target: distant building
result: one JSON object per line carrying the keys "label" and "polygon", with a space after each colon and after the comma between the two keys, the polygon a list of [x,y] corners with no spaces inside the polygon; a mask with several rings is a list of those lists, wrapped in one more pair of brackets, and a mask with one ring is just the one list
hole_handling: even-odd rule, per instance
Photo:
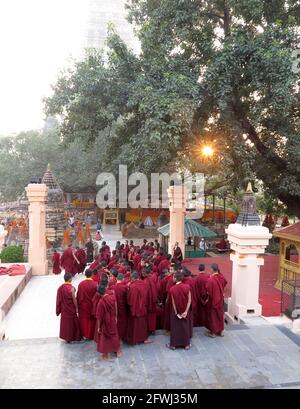
{"label": "distant building", "polygon": [[108,24],[112,23],[120,36],[130,48],[137,52],[139,51],[139,43],[137,39],[134,35],[132,26],[126,19],[127,12],[125,9],[126,0],[89,0],[89,5],[87,25],[84,44],[84,48],[102,48],[105,44],[107,33]]}

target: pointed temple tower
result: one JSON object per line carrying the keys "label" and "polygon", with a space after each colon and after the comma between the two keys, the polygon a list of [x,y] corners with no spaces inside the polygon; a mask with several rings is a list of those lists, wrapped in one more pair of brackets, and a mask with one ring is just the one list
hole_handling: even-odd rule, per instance
{"label": "pointed temple tower", "polygon": [[51,243],[58,244],[63,238],[64,229],[65,225],[64,212],[64,195],[62,190],[50,168],[50,164],[49,163],[47,169],[42,179],[42,183],[44,183],[48,188],[48,192],[46,204],[46,236]]}
{"label": "pointed temple tower", "polygon": [[228,301],[228,311],[226,314],[228,322],[239,322],[241,318],[261,316],[262,308],[259,302],[260,267],[264,264],[263,254],[269,241],[272,236],[266,227],[261,226],[259,217],[256,211],[256,200],[252,190],[251,184],[249,183],[243,199],[242,210],[235,224],[230,224],[226,230],[232,251],[230,258],[232,262],[232,286],[231,297]]}

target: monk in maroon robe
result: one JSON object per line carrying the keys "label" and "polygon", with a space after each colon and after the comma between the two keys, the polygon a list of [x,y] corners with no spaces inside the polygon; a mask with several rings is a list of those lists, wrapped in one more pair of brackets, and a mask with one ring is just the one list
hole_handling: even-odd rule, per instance
{"label": "monk in maroon robe", "polygon": [[138,267],[142,259],[142,251],[140,250],[138,250],[136,255],[133,258],[133,266],[134,270],[138,271]]}
{"label": "monk in maroon robe", "polygon": [[190,341],[190,330],[191,326],[190,322],[192,314],[191,310],[191,306],[192,298],[190,289],[189,285],[181,283],[183,276],[181,272],[175,272],[175,280],[176,284],[170,289],[170,295],[172,302],[171,320],[170,331],[170,343],[166,345],[169,348],[174,350],[175,348],[182,347],[188,350],[191,346]]}
{"label": "monk in maroon robe", "polygon": [[197,277],[196,278],[196,292],[197,304],[196,306],[198,314],[197,315],[198,322],[198,326],[202,326],[207,327],[207,307],[208,297],[206,288],[207,282],[210,276],[210,275],[205,272],[205,268],[204,264],[200,264],[199,267],[199,273]]}
{"label": "monk in maroon robe", "polygon": [[133,345],[139,343],[148,343],[153,342],[148,339],[149,334],[148,325],[148,293],[149,291],[148,286],[145,282],[140,279],[138,274],[135,270],[131,276],[131,281],[128,288],[127,299],[129,310],[127,332],[126,340],[128,343]]}
{"label": "monk in maroon robe", "polygon": [[127,284],[124,278],[124,274],[119,273],[117,277],[117,281],[115,285],[111,287],[111,290],[114,290],[117,304],[117,323],[118,331],[119,335],[122,340],[126,339],[127,327],[128,316],[127,295]]}
{"label": "monk in maroon robe", "polygon": [[100,297],[97,307],[96,316],[98,323],[97,351],[101,354],[101,359],[108,359],[108,353],[116,353],[117,357],[121,357],[122,355],[120,342],[120,338],[118,333],[117,324],[117,306],[115,297],[114,292],[106,292],[106,288],[104,286],[100,286],[98,290]]}
{"label": "monk in maroon robe", "polygon": [[93,305],[92,301],[97,289],[97,283],[92,280],[92,271],[88,268],[85,273],[86,279],[80,282],[78,286],[77,296],[78,308],[78,314],[81,332],[83,338],[93,340],[95,332],[95,325],[96,321],[94,316],[92,315]]}
{"label": "monk in maroon robe", "polygon": [[151,266],[144,268],[142,275],[143,275],[144,281],[147,284],[148,288],[148,329],[150,333],[151,333],[155,332],[156,328],[156,310],[158,295],[158,291],[155,277],[151,276]]}
{"label": "monk in maroon robe", "polygon": [[80,327],[78,318],[77,313],[78,310],[76,297],[75,293],[76,291],[72,284],[72,274],[68,272],[64,274],[64,279],[65,283],[58,288],[56,302],[56,314],[57,316],[61,315],[60,326],[60,332],[59,337],[67,342],[80,341],[82,337],[81,336]]}
{"label": "monk in maroon robe", "polygon": [[112,288],[117,282],[118,270],[114,268],[113,267],[110,271],[108,284],[108,288]]}
{"label": "monk in maroon robe", "polygon": [[191,327],[191,332],[190,336],[192,339],[193,331],[193,327],[196,326],[198,320],[197,311],[196,304],[197,306],[196,285],[196,281],[194,277],[193,278],[189,269],[183,268],[182,270],[183,276],[182,283],[185,284],[189,285],[191,293],[192,300],[191,305],[191,317],[190,321]]}
{"label": "monk in maroon robe", "polygon": [[164,315],[165,303],[167,298],[167,294],[166,287],[167,282],[165,277],[169,274],[169,270],[164,270],[158,279],[157,286],[158,293],[158,297],[156,311],[156,321],[157,329],[163,329],[164,327]]}
{"label": "monk in maroon robe", "polygon": [[169,333],[170,329],[170,319],[172,308],[172,303],[171,298],[169,292],[171,288],[175,285],[173,278],[175,272],[174,267],[175,266],[171,266],[168,274],[165,278],[166,282],[166,295],[167,293],[164,309],[164,329],[167,334]]}
{"label": "monk in maroon robe", "polygon": [[220,272],[217,264],[212,264],[211,268],[212,272],[207,282],[206,287],[207,292],[208,296],[207,311],[207,325],[208,331],[206,335],[215,339],[216,335],[224,336],[224,292],[227,282],[224,276]]}
{"label": "monk in maroon robe", "polygon": [[87,261],[86,254],[84,250],[78,247],[77,247],[75,252],[75,256],[79,262],[79,264],[78,264],[75,259],[75,265],[74,267],[76,271],[78,274],[83,273],[86,267]]}
{"label": "monk in maroon robe", "polygon": [[60,255],[55,249],[52,257],[53,269],[53,274],[57,275],[61,273],[60,259]]}
{"label": "monk in maroon robe", "polygon": [[71,273],[74,276],[76,273],[76,271],[74,267],[75,259],[71,244],[63,253],[61,257],[61,266],[64,268],[65,272]]}
{"label": "monk in maroon robe", "polygon": [[179,265],[183,260],[183,256],[182,251],[178,244],[178,242],[176,242],[174,248],[173,254],[173,258]]}
{"label": "monk in maroon robe", "polygon": [[157,271],[159,275],[161,275],[163,270],[168,269],[170,268],[171,264],[171,260],[172,256],[170,255],[168,255],[166,259],[162,259],[158,265],[157,267]]}

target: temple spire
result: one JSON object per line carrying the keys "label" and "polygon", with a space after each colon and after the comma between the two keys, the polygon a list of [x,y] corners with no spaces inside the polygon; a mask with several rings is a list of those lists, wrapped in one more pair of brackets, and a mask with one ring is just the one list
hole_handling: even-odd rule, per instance
{"label": "temple spire", "polygon": [[243,226],[260,226],[260,219],[258,213],[257,215],[256,206],[256,201],[252,188],[251,182],[249,182],[245,193],[243,198],[242,209],[238,217],[236,222],[237,224],[241,224]]}
{"label": "temple spire", "polygon": [[248,182],[247,189],[246,188],[246,193],[253,193],[252,186],[251,182]]}

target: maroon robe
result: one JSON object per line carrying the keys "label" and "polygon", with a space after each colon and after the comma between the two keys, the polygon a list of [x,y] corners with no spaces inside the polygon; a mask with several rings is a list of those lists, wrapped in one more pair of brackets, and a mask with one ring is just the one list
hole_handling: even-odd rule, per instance
{"label": "maroon robe", "polygon": [[91,277],[94,282],[98,285],[100,281],[100,279],[99,274],[96,274]]}
{"label": "maroon robe", "polygon": [[97,348],[97,351],[103,354],[113,352],[117,353],[120,349],[120,340],[117,327],[117,310],[116,301],[114,293],[106,293],[102,298],[101,296],[97,306],[96,317],[98,321]]}
{"label": "maroon robe", "polygon": [[[186,347],[190,345],[190,331],[191,325],[190,321],[192,316],[191,309],[189,309],[188,313],[186,318],[178,318],[175,312],[172,304],[171,316],[170,325],[170,347]],[[175,285],[170,289],[169,294],[171,298],[173,298],[176,308],[177,314],[181,314],[185,311],[187,307],[190,290],[190,286],[186,284],[180,282]]]}
{"label": "maroon robe", "polygon": [[148,295],[149,289],[147,284],[143,280],[138,279],[130,283],[128,288],[127,299],[129,310],[127,333],[126,339],[128,343],[133,345],[139,343],[143,342],[147,339],[149,334],[148,327]]}
{"label": "maroon robe", "polygon": [[196,279],[191,276],[187,277],[185,277],[181,282],[190,286],[192,300],[192,304],[191,307],[192,311],[191,320],[192,326],[198,326],[198,317],[197,304],[196,285]]}
{"label": "maroon robe", "polygon": [[144,279],[144,281],[148,286],[149,291],[148,292],[148,329],[150,333],[154,332],[156,329],[156,308],[158,296],[158,291],[155,276],[154,278],[152,274]]}
{"label": "maroon robe", "polygon": [[142,257],[142,255],[140,254],[138,254],[134,256],[133,261],[133,266],[135,270],[138,270],[138,267],[141,261]]}
{"label": "maroon robe", "polygon": [[197,307],[198,314],[197,319],[198,317],[198,325],[206,327],[207,325],[207,298],[208,298],[207,294],[206,285],[208,280],[210,276],[209,274],[200,272],[197,277],[196,280],[196,287]]}
{"label": "maroon robe", "polygon": [[76,271],[76,273],[83,273],[85,269],[87,261],[85,251],[82,249],[78,249],[75,251],[75,255],[79,262],[79,265],[76,261],[75,259],[74,264],[74,268]]}
{"label": "maroon robe", "polygon": [[163,255],[157,255],[154,260],[154,265],[158,266],[159,265],[161,261],[165,260],[167,258]]}
{"label": "maroon robe", "polygon": [[53,274],[55,274],[56,275],[61,273],[60,260],[60,254],[57,252],[55,252],[52,257],[53,269]]}
{"label": "maroon robe", "polygon": [[109,278],[108,284],[108,288],[110,289],[114,286],[116,285],[117,281],[116,277],[113,276]]}
{"label": "maroon robe", "polygon": [[117,322],[118,332],[121,339],[126,339],[127,325],[128,318],[127,295],[127,287],[126,282],[122,281],[123,282],[116,283],[112,288],[113,291],[114,289],[117,305]]}
{"label": "maroon robe", "polygon": [[171,262],[169,260],[165,259],[164,259],[158,264],[157,271],[159,275],[161,275],[163,271],[164,270],[169,269],[171,265]]}
{"label": "maroon robe", "polygon": [[97,283],[90,278],[87,278],[79,283],[78,288],[77,294],[78,310],[78,314],[81,332],[82,336],[87,339],[94,339],[96,319],[92,314],[93,306],[93,301],[92,303],[93,298],[96,293]]}
{"label": "maroon robe", "polygon": [[175,284],[173,280],[173,275],[170,275],[166,277],[166,291],[167,295],[165,303],[164,312],[164,328],[166,331],[170,331],[170,319],[172,308],[172,304],[169,292],[170,290]]}
{"label": "maroon robe", "polygon": [[81,339],[80,327],[75,305],[73,299],[72,291],[74,288],[71,283],[64,283],[58,288],[56,302],[56,314],[57,316],[61,315],[60,326],[60,330],[59,337],[64,340],[68,342],[76,341],[80,341]]}
{"label": "maroon robe", "polygon": [[74,267],[74,262],[76,262],[74,258],[73,252],[72,248],[67,248],[64,252],[61,257],[61,266],[64,268],[65,272],[71,273],[74,276],[76,273],[76,271]]}
{"label": "maroon robe", "polygon": [[208,280],[206,286],[208,296],[207,313],[207,328],[214,334],[218,334],[224,331],[224,289],[227,283],[225,277],[221,274],[212,274]]}

